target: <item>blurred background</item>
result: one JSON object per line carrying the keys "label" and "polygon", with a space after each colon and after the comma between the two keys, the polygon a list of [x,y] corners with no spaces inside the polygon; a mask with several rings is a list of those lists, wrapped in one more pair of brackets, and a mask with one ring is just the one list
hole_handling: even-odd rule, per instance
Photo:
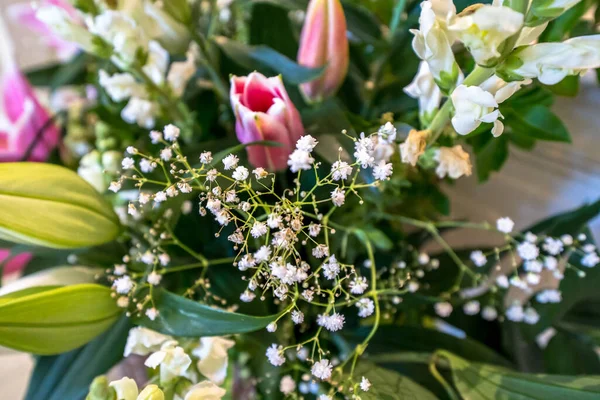
{"label": "blurred background", "polygon": [[[495,221],[498,217],[510,216],[515,222],[518,230],[550,215],[571,209],[600,198],[600,89],[595,74],[589,73],[582,81],[579,95],[574,98],[558,98],[553,107],[555,112],[567,126],[573,138],[573,144],[554,143],[539,141],[532,152],[521,151],[512,146],[508,161],[500,172],[493,174],[485,184],[478,184],[476,176],[461,179],[445,188],[451,199],[452,217],[474,221]],[[0,348],[0,398],[15,400],[22,399],[34,362],[29,355]],[[17,50],[18,63],[26,70],[52,62],[56,57],[40,40],[38,36],[22,26],[16,25],[6,18],[6,7],[21,0],[0,0],[0,11],[7,22]],[[446,238],[453,246],[461,246],[490,244],[493,238],[480,232],[473,236],[466,232],[454,232]],[[600,219],[596,219],[591,226],[596,238],[600,238]]]}

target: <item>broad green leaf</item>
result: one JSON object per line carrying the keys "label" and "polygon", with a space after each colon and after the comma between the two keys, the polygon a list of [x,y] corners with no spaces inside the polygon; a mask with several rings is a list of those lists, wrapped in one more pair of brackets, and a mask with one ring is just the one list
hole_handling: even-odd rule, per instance
{"label": "broad green leaf", "polygon": [[[488,347],[468,337],[458,338],[436,330],[418,327],[400,326],[381,326],[370,343],[368,351],[370,360],[379,364],[395,364],[394,355],[407,351],[433,353],[439,350],[446,350],[472,361],[507,366],[512,366],[507,360]],[[352,335],[344,336],[353,343],[362,341],[370,330],[366,328],[361,328]]]}
{"label": "broad green leaf", "polygon": [[252,12],[249,24],[249,41],[251,45],[263,45],[268,46],[274,50],[291,59],[295,59],[298,49],[298,44],[288,16],[289,10],[281,6],[270,3],[255,3],[252,8]]}
{"label": "broad green leaf", "polygon": [[600,374],[600,359],[595,350],[596,344],[593,339],[583,332],[571,332],[561,329],[559,329],[549,342],[547,347],[543,352],[545,372],[553,374],[566,374],[577,375]]}
{"label": "broad green leaf", "polygon": [[563,123],[548,107],[541,105],[534,105],[529,107],[516,109],[510,108],[502,108],[502,112],[506,117],[505,121],[507,126],[509,126],[514,130],[537,139],[570,143],[571,139],[570,135]]}
{"label": "broad green leaf", "polygon": [[29,384],[25,400],[37,400],[42,399],[49,400],[82,399],[87,392],[90,384],[95,377],[105,373],[118,362],[122,359],[128,331],[131,326],[128,318],[122,316],[110,329],[84,346],[66,353],[54,356],[42,356],[37,359]]}
{"label": "broad green leaf", "polygon": [[267,73],[275,72],[281,74],[284,80],[292,84],[298,84],[316,79],[322,74],[324,68],[310,68],[302,66],[298,64],[284,55],[267,46],[262,45],[256,46],[250,46],[230,40],[224,37],[219,37],[215,39],[216,44],[221,48],[226,55],[237,63],[250,71],[257,70]]}
{"label": "broad green leaf", "polygon": [[190,337],[213,336],[250,332],[265,328],[268,324],[276,319],[278,315],[262,316],[254,316],[230,312],[212,307],[163,290],[159,289],[153,291],[153,300],[159,312],[158,316],[153,322],[145,317],[134,317],[135,323],[159,332],[175,336]]}
{"label": "broad green leaf", "polygon": [[360,392],[360,398],[363,400],[401,400],[407,399],[434,400],[437,398],[432,393],[409,378],[390,370],[378,367],[368,362],[362,361],[356,367],[354,375],[355,379],[361,379],[362,375],[370,381],[372,385],[368,392]]}
{"label": "broad green leaf", "polygon": [[55,248],[73,248],[93,246],[113,240],[121,232],[118,218],[111,207],[94,188],[72,171],[55,165],[35,163],[5,163],[0,165],[0,232],[0,238],[19,243],[32,244]]}
{"label": "broad green leaf", "polygon": [[51,287],[26,289],[26,293],[16,292],[6,295],[10,300],[4,302],[0,296],[0,345],[31,353],[46,355],[62,353],[81,346],[109,328],[122,313],[111,296],[111,290],[107,287],[95,284],[81,284],[59,288]]}
{"label": "broad green leaf", "polygon": [[471,400],[490,400],[494,399],[521,400],[591,400],[600,398],[600,376],[585,376],[581,377],[560,375],[529,374],[514,372],[510,370],[483,364],[471,363],[448,352],[441,351],[436,354],[448,361],[455,386],[463,398]]}

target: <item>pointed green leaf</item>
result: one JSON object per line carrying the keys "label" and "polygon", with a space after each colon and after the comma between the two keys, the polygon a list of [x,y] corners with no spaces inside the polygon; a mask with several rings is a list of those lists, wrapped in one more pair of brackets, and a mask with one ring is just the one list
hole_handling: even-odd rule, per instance
{"label": "pointed green leaf", "polygon": [[161,289],[153,290],[152,298],[159,313],[157,317],[153,322],[144,316],[134,318],[135,323],[156,331],[174,336],[190,337],[215,336],[256,331],[264,328],[278,317],[278,315],[262,316],[254,316],[230,312],[200,303]]}
{"label": "pointed green leaf", "polygon": [[119,234],[120,228],[119,220],[112,208],[94,188],[72,171],[56,165],[36,163],[5,163],[0,165],[0,232],[0,238],[18,243],[31,244],[55,248],[75,248],[96,245],[113,240]]}
{"label": "pointed green leaf", "polygon": [[372,386],[367,392],[360,392],[360,398],[363,400],[396,400],[407,399],[434,400],[437,398],[431,392],[407,377],[390,370],[378,367],[376,365],[362,361],[356,367],[354,377],[360,380],[363,376],[369,380]]}

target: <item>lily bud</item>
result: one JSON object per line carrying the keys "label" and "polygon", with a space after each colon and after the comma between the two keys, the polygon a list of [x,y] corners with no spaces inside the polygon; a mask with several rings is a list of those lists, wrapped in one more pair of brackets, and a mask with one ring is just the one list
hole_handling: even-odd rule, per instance
{"label": "lily bud", "polygon": [[0,101],[0,162],[17,161],[25,158],[30,161],[45,161],[58,142],[60,134],[56,125],[50,122],[50,116],[40,103],[22,72],[18,68],[14,56],[14,49],[2,18],[0,16],[0,88],[2,97]]}
{"label": "lily bud", "polygon": [[298,139],[303,135],[304,129],[299,113],[289,97],[280,77],[267,78],[258,72],[254,72],[245,77],[232,76],[230,95],[231,103],[236,119],[236,131],[238,139],[241,143],[247,143],[266,140],[280,143],[281,147],[249,146],[247,150],[249,161],[254,167],[261,167],[271,170],[281,170],[287,168],[288,157],[292,152]]}
{"label": "lily bud", "polygon": [[310,82],[302,84],[300,88],[306,99],[312,102],[320,101],[335,94],[343,82],[347,73],[349,61],[349,47],[346,32],[346,21],[342,6],[339,0],[312,0],[309,5],[300,39],[300,46],[297,59],[299,64],[313,68],[325,67],[323,74],[318,78]]}
{"label": "lily bud", "polygon": [[541,43],[520,48],[513,52],[496,73],[506,81],[522,80],[526,78],[538,78],[541,83],[548,85],[552,85],[561,81],[568,75],[574,75],[582,73],[589,69],[600,68],[600,34],[573,38],[561,43]]}
{"label": "lily bud", "polygon": [[116,398],[119,400],[136,400],[138,395],[138,388],[136,383],[132,378],[125,377],[116,381],[112,381],[109,385],[116,393]]}
{"label": "lily bud", "polygon": [[419,20],[420,25],[418,30],[410,30],[414,35],[412,46],[414,51],[421,60],[426,61],[437,85],[446,93],[450,92],[457,84],[460,74],[460,70],[455,60],[451,47],[451,42],[448,37],[447,24],[453,17],[453,9],[448,9],[444,2],[440,2],[424,1],[421,5],[421,12]]}

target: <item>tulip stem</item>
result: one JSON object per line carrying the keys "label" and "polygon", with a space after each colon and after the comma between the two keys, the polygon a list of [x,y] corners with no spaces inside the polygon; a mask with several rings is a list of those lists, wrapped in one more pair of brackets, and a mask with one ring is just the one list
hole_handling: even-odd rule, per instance
{"label": "tulip stem", "polygon": [[[436,142],[450,119],[452,112],[453,105],[450,96],[448,98],[442,107],[438,111],[428,128],[431,132],[431,137],[428,144],[430,146]],[[466,77],[462,84],[468,86],[478,86],[493,75],[495,70],[492,68],[487,68],[476,66],[474,70]]]}

